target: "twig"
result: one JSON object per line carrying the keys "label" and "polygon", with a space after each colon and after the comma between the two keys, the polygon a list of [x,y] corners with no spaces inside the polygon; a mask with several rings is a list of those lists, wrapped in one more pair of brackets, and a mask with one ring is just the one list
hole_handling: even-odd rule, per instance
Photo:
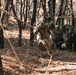
{"label": "twig", "polygon": [[47,75],[49,66],[50,66],[50,63],[52,60],[53,55],[51,53],[50,57],[47,68],[45,74],[46,75]]}

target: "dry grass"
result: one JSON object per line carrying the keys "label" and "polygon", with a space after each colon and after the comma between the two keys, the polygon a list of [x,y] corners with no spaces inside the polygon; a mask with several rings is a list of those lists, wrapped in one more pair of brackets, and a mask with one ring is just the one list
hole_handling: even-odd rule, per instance
{"label": "dry grass", "polygon": [[[33,47],[29,46],[29,29],[25,30],[23,30],[23,34],[22,39],[23,37],[23,42],[26,44],[21,47],[18,47],[17,45],[18,33],[18,29],[15,30],[14,28],[13,30],[14,26],[10,29],[8,25],[8,30],[4,31],[8,34],[8,37],[5,36],[5,47],[2,51],[1,49],[2,55],[2,57],[3,67],[5,75],[45,75],[46,69],[48,70],[48,71],[47,75],[75,75],[76,73],[76,52],[70,51],[72,52],[70,52],[66,50],[56,50],[58,49],[53,50],[53,53],[54,55],[51,62],[50,63],[49,67],[47,69],[48,64],[49,60],[49,57],[47,55],[47,51],[44,52],[44,51],[39,50],[37,46],[35,44]],[[8,43],[7,38],[9,38],[19,58],[22,64],[20,64],[12,50]]]}

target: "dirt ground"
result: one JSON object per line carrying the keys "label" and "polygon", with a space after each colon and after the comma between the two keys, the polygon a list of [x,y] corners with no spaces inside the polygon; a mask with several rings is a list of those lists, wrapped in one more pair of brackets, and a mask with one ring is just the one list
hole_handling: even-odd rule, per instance
{"label": "dirt ground", "polygon": [[[47,51],[43,51],[39,50],[36,44],[33,45],[35,46],[29,46],[29,40],[30,34],[29,29],[24,29],[23,32],[22,37],[23,45],[22,47],[18,47],[17,45],[18,41],[18,27],[16,26],[13,27],[12,25],[8,27],[7,28],[4,32],[5,40],[5,48],[2,50],[0,50],[2,55],[2,59],[3,65],[4,75],[76,75],[76,52],[72,51],[64,50],[60,50],[54,49],[53,51],[52,58],[48,57],[47,55]],[[9,44],[7,39],[9,39],[13,47],[13,49],[16,51],[13,51]]]}

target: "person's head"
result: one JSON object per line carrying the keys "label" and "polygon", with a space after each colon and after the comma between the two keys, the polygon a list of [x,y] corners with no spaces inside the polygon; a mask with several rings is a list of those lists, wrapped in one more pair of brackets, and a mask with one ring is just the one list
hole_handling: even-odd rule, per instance
{"label": "person's head", "polygon": [[71,31],[73,31],[73,26],[70,26],[69,29]]}
{"label": "person's head", "polygon": [[45,23],[43,21],[41,24],[42,29],[43,28],[45,27]]}
{"label": "person's head", "polygon": [[55,29],[57,30],[61,28],[57,25],[55,25]]}
{"label": "person's head", "polygon": [[53,21],[50,21],[49,24],[50,29],[55,29],[55,25]]}
{"label": "person's head", "polygon": [[47,20],[49,22],[53,19],[50,17],[48,17]]}

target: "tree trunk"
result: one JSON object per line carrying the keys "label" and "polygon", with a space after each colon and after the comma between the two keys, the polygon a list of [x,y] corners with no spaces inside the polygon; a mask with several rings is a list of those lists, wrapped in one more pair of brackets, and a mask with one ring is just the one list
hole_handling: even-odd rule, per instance
{"label": "tree trunk", "polygon": [[[33,13],[31,21],[31,26],[33,26],[33,25],[36,21],[36,10],[37,0],[34,0],[34,7],[33,5],[34,9],[33,7]],[[34,42],[33,37],[34,39],[33,28],[30,27],[30,44],[31,46]]]}
{"label": "tree trunk", "polygon": [[48,3],[49,10],[49,14],[52,19],[54,19],[55,12],[55,8],[56,0],[49,0]]}
{"label": "tree trunk", "polygon": [[[1,0],[0,1],[0,8],[1,6]],[[1,10],[0,12],[0,18],[1,16]]]}
{"label": "tree trunk", "polygon": [[[63,6],[64,0],[60,0],[62,1],[59,3],[61,3],[59,9],[60,7],[58,17],[61,16],[62,14]],[[57,23],[59,19],[60,18],[57,18],[56,25]]]}
{"label": "tree trunk", "polygon": [[49,0],[48,2],[49,10],[49,14],[51,18],[55,18],[53,16],[53,0]]}
{"label": "tree trunk", "polygon": [[[2,62],[1,55],[1,51],[0,54],[0,75],[4,75],[3,72]],[[1,17],[1,10],[0,12],[0,19]],[[0,1],[0,8],[1,6],[1,0]],[[0,24],[1,24],[1,23],[0,22]]]}
{"label": "tree trunk", "polygon": [[0,75],[4,75],[3,72],[2,62],[1,53],[0,54]]}
{"label": "tree trunk", "polygon": [[[28,16],[27,11],[28,11],[27,8],[28,4],[28,0],[25,1],[25,0],[24,1],[24,5],[23,10],[24,22],[27,22],[27,14]],[[24,29],[26,25],[25,23],[22,28]],[[25,8],[26,6],[26,10]]]}
{"label": "tree trunk", "polygon": [[[8,11],[8,8],[10,4],[11,0],[7,0],[5,8],[6,11]],[[6,13],[3,13],[1,21],[1,24],[3,24],[3,21]]]}
{"label": "tree trunk", "polygon": [[57,16],[61,16],[62,14],[63,6],[64,0],[61,0],[60,10],[59,11],[59,15]]}
{"label": "tree trunk", "polygon": [[46,0],[41,0],[42,6],[44,12],[44,16],[43,19],[44,17],[44,22],[46,22],[46,16],[47,18],[46,13]]}
{"label": "tree trunk", "polygon": [[[22,31],[21,22],[17,20],[19,28],[19,37],[18,42],[18,46],[22,46]],[[14,16],[16,16],[18,18],[13,4],[13,0],[11,0],[11,3]],[[21,9],[20,16],[22,20],[22,5],[20,9]],[[22,2],[21,1],[21,3],[22,3]]]}
{"label": "tree trunk", "polygon": [[[3,30],[1,26],[1,21],[0,21],[0,49],[3,49],[4,48],[4,35],[3,35]],[[1,0],[0,0],[0,7],[1,7]],[[0,18],[1,18],[1,11],[0,11]],[[2,20],[0,19],[0,20]]]}
{"label": "tree trunk", "polygon": [[56,0],[53,0],[53,18],[55,15],[55,10]]}
{"label": "tree trunk", "polygon": [[74,18],[73,7],[72,0],[70,0],[71,4],[70,6],[71,6],[72,18],[72,24],[74,30],[75,19],[74,21]]}
{"label": "tree trunk", "polygon": [[44,0],[44,4],[43,8],[44,12],[44,22],[46,22],[46,16],[47,18],[46,13],[46,0]]}
{"label": "tree trunk", "polygon": [[26,0],[26,13],[24,18],[24,22],[28,21],[27,20],[27,10],[28,4],[28,0]]}
{"label": "tree trunk", "polygon": [[[21,46],[22,46],[22,23],[20,21],[19,26],[19,41],[18,45]],[[20,11],[20,18],[22,21],[22,0],[21,0],[21,4]]]}

